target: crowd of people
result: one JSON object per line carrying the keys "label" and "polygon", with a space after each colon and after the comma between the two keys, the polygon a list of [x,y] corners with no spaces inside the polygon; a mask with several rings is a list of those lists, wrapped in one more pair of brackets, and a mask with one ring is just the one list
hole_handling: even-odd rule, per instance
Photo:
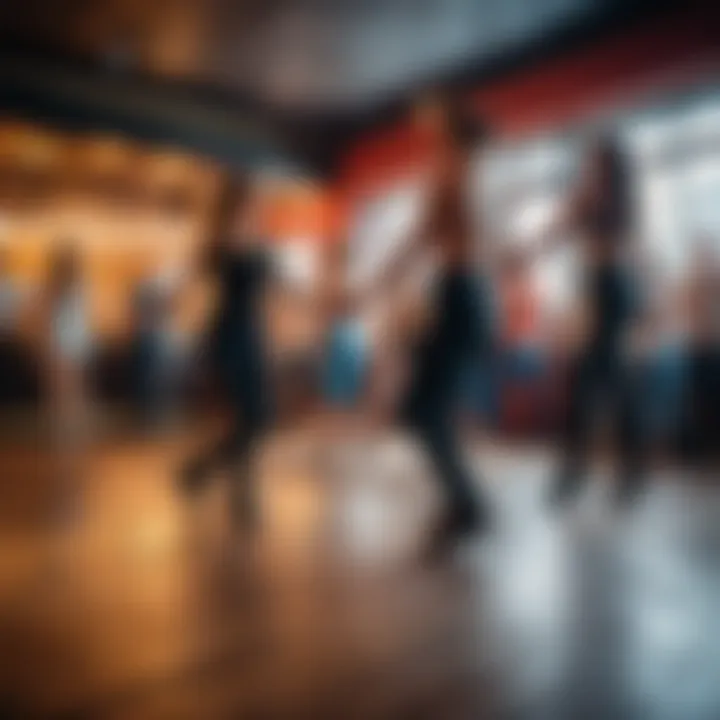
{"label": "crowd of people", "polygon": [[[349,283],[348,241],[339,237],[326,254],[316,308],[325,339],[313,349],[318,365],[317,397],[328,426],[351,434],[392,427],[404,427],[424,450],[445,493],[446,511],[432,536],[432,547],[491,526],[490,511],[461,455],[462,417],[483,425],[493,434],[561,438],[561,458],[551,500],[563,503],[577,493],[592,452],[592,430],[606,410],[617,439],[620,501],[632,501],[642,490],[650,459],[656,450],[676,451],[679,458],[705,463],[717,456],[720,406],[720,262],[709,241],[688,249],[694,260],[682,284],[669,288],[641,259],[633,233],[633,206],[626,155],[611,135],[591,140],[581,172],[560,212],[530,246],[509,250],[487,240],[466,206],[467,174],[488,140],[488,131],[459,99],[446,98],[419,113],[416,121],[428,124],[436,138],[435,153],[428,163],[428,185],[420,216],[402,247],[364,287]],[[260,230],[250,182],[228,182],[203,256],[169,287],[147,280],[137,286],[131,359],[131,395],[141,416],[149,422],[174,394],[176,349],[171,331],[174,300],[195,275],[211,278],[219,288],[217,307],[199,345],[229,419],[227,430],[210,446],[191,456],[178,472],[181,491],[195,497],[218,468],[229,468],[235,480],[234,512],[246,518],[255,451],[273,427],[279,411],[272,357],[266,337],[263,301],[276,279],[271,256]],[[41,331],[40,374],[64,462],[61,474],[70,478],[79,471],[72,463],[87,420],[87,366],[94,348],[79,251],[68,241],[54,251],[44,289],[34,294],[22,290],[11,278],[4,249],[0,255],[0,357],[9,377],[20,314],[32,312]],[[541,298],[533,280],[538,257],[552,254],[556,243],[573,236],[581,261],[577,274],[582,296],[561,318],[543,316]],[[412,302],[403,294],[404,278],[428,258],[433,270]],[[366,308],[379,305],[381,321],[368,333]],[[13,387],[4,380],[3,399],[11,398]]]}

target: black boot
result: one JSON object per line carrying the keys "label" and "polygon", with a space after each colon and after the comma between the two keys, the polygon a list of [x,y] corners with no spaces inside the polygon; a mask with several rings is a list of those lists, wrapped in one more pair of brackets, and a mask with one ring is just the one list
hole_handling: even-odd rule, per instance
{"label": "black boot", "polygon": [[195,458],[184,463],[177,474],[177,485],[180,492],[189,497],[194,497],[206,487],[211,469],[209,464],[205,458]]}
{"label": "black boot", "polygon": [[559,508],[564,506],[573,501],[576,497],[582,484],[582,474],[577,467],[571,466],[566,466],[555,479],[550,488],[548,501],[553,508]]}
{"label": "black boot", "polygon": [[475,504],[470,507],[464,505],[449,509],[441,516],[431,532],[425,550],[425,554],[428,560],[435,561],[446,557],[464,540],[472,536],[479,537],[486,535],[491,528],[491,515],[489,509],[483,504]]}
{"label": "black boot", "polygon": [[643,480],[643,474],[639,471],[631,471],[625,473],[618,485],[616,491],[616,503],[619,508],[628,508],[637,503],[645,488],[645,484]]}

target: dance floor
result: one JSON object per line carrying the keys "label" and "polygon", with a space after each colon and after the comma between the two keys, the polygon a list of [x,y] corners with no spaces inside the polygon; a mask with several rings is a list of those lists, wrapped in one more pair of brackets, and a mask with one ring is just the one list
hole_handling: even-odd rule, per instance
{"label": "dance floor", "polygon": [[493,718],[715,720],[720,716],[720,493],[667,471],[655,473],[652,487],[639,505],[622,513],[613,508],[609,482],[601,470],[572,510],[552,514],[542,501],[553,458],[544,451],[484,444],[472,453],[497,516],[491,535],[466,543],[452,557],[423,562],[420,547],[439,500],[431,477],[413,449],[389,439],[383,446],[335,457],[314,451],[307,438],[291,434],[273,439],[263,457],[257,497],[262,522],[254,533],[230,524],[221,479],[193,504],[176,495],[171,472],[188,441],[104,441],[89,457],[82,505],[62,523],[52,522],[52,459],[28,441],[8,443],[0,453],[0,718],[206,719],[221,718],[437,718],[441,720]]}

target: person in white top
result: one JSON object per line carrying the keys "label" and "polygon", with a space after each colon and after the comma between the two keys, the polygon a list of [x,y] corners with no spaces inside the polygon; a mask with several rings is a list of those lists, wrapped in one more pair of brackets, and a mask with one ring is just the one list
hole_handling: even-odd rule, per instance
{"label": "person in white top", "polygon": [[50,335],[51,351],[64,372],[81,372],[87,361],[90,351],[90,337],[79,261],[74,251],[70,249],[63,249],[56,255],[51,273],[49,292],[50,310]]}
{"label": "person in white top", "polygon": [[19,350],[18,341],[22,308],[24,298],[23,289],[10,273],[9,250],[6,245],[0,245],[0,405],[4,406],[7,402],[17,398],[17,391],[18,373],[24,362]]}
{"label": "person in white top", "polygon": [[45,374],[53,441],[56,445],[61,507],[76,506],[78,484],[87,428],[86,370],[92,348],[92,344],[83,279],[81,258],[73,243],[66,242],[58,246],[50,258],[48,279],[43,294],[43,327]]}
{"label": "person in white top", "polygon": [[10,275],[8,250],[6,246],[0,245],[0,335],[4,338],[12,332],[16,324],[15,321],[17,316],[19,295],[19,290],[15,281]]}

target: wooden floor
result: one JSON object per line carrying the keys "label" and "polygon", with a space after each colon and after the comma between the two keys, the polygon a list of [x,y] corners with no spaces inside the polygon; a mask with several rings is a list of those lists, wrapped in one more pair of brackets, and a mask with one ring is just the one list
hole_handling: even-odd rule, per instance
{"label": "wooden floor", "polygon": [[52,459],[31,442],[12,441],[0,453],[0,718],[333,718],[469,718],[718,720],[720,707],[720,494],[659,473],[643,503],[625,515],[613,511],[607,483],[597,477],[571,512],[553,516],[541,500],[552,458],[538,451],[481,446],[473,453],[498,519],[491,537],[466,544],[455,556],[434,565],[420,562],[418,550],[439,498],[419,456],[396,442],[321,465],[302,437],[275,438],[264,455],[259,492],[263,523],[255,535],[232,527],[227,518],[224,483],[218,482],[200,501],[190,505],[174,492],[171,470],[189,440],[104,442],[88,461],[83,503],[74,522],[52,523]]}

